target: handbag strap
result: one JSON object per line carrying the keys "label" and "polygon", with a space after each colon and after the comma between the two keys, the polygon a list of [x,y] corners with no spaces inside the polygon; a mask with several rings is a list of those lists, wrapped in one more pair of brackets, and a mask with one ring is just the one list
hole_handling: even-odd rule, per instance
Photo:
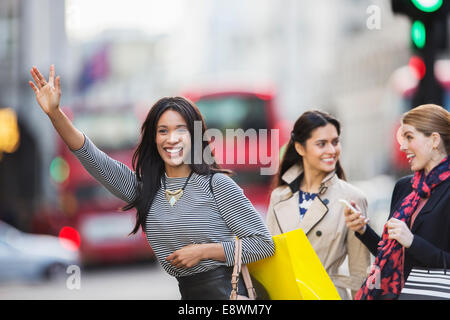
{"label": "handbag strap", "polygon": [[[242,266],[242,244],[240,239],[236,238],[235,241],[235,248],[234,265],[231,282],[232,286],[232,290],[230,296],[230,300],[237,300],[237,290],[239,278],[240,273],[242,268],[242,273],[245,285],[246,285],[247,291],[251,300],[256,300],[256,292],[253,286],[249,271],[246,265]],[[212,183],[213,175],[217,172],[212,172],[209,179],[209,187],[212,195],[217,206],[217,202],[213,190]]]}
{"label": "handbag strap", "polygon": [[234,265],[231,282],[232,290],[230,296],[230,300],[237,300],[237,293],[239,277],[240,273],[242,272],[244,282],[250,299],[255,301],[256,297],[256,293],[251,280],[250,274],[246,265],[242,266],[242,242],[240,239],[236,238],[235,242],[235,246]]}
{"label": "handbag strap", "polygon": [[243,264],[242,268],[242,272],[244,283],[245,283],[248,294],[250,300],[255,300],[256,298],[256,291],[253,285],[249,271],[247,266]]}
{"label": "handbag strap", "polygon": [[232,289],[230,296],[230,300],[237,300],[237,290],[240,272],[241,272],[241,254],[242,256],[241,250],[242,246],[241,244],[241,240],[236,238],[235,243],[234,267],[233,270],[232,277],[231,281]]}

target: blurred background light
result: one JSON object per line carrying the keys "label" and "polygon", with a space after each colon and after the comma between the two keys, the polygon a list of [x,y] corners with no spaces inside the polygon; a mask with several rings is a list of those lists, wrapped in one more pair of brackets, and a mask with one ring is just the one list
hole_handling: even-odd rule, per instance
{"label": "blurred background light", "polygon": [[409,61],[409,66],[411,70],[417,79],[421,79],[425,76],[426,72],[426,67],[424,61],[420,57],[416,56],[412,56]]}
{"label": "blurred background light", "polygon": [[423,48],[425,46],[426,40],[426,30],[424,25],[421,21],[417,20],[413,22],[411,30],[411,37],[413,42],[415,46],[419,48]]}
{"label": "blurred background light", "polygon": [[442,6],[443,2],[443,0],[412,0],[413,4],[419,9],[425,12],[433,12],[437,10]]}
{"label": "blurred background light", "polygon": [[58,183],[62,183],[68,179],[70,172],[70,168],[68,164],[63,158],[58,156],[53,159],[50,165],[50,174],[53,180]]}
{"label": "blurred background light", "polygon": [[5,108],[0,110],[0,153],[3,152],[12,153],[16,151],[19,145],[20,139],[19,129],[17,121],[17,116],[15,112],[12,108]]}
{"label": "blurred background light", "polygon": [[[81,243],[81,239],[80,235],[77,230],[71,227],[67,226],[65,226],[60,230],[59,235],[60,242],[63,247],[68,250],[75,251],[79,249]],[[70,240],[70,242],[69,243],[64,240]],[[63,240],[61,242],[61,239],[65,239]]]}

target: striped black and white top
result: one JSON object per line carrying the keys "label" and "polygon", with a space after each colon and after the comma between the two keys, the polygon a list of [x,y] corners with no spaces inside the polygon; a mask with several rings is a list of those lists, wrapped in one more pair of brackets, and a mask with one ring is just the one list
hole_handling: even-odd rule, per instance
{"label": "striped black and white top", "polygon": [[[247,264],[271,256],[274,252],[274,245],[270,234],[261,217],[256,211],[251,203],[245,196],[241,188],[228,176],[220,173],[214,174],[212,181],[213,195],[210,189],[210,176],[204,176],[193,173],[184,191],[183,195],[172,208],[168,202],[162,187],[157,192],[148,214],[146,224],[146,236],[160,264],[172,276],[181,277],[211,270],[223,265],[230,266],[234,265],[234,236],[242,238],[242,263]],[[134,172],[124,164],[111,158],[95,146],[86,135],[84,145],[72,153],[77,157],[88,172],[114,195],[128,203],[132,202],[137,196],[138,182]],[[203,260],[191,268],[176,268],[164,259],[175,251],[188,245],[203,243],[222,243],[227,261]],[[181,188],[187,178],[170,178],[166,176],[167,189],[174,191]]]}

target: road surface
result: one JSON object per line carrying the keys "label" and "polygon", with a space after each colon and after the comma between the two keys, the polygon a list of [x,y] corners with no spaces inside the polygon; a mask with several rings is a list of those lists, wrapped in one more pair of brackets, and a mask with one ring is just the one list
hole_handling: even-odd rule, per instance
{"label": "road surface", "polygon": [[178,288],[177,280],[164,272],[158,263],[132,264],[131,265],[106,267],[102,268],[98,267],[85,269],[79,269],[79,276],[75,281],[75,272],[72,271],[58,279],[51,282],[19,283],[6,283],[0,284],[0,300],[14,300],[18,299],[31,300],[37,299],[50,300],[58,299],[67,300],[75,300],[84,299],[91,300],[104,299],[108,300],[112,299],[129,300],[127,299],[144,300],[180,300]]}

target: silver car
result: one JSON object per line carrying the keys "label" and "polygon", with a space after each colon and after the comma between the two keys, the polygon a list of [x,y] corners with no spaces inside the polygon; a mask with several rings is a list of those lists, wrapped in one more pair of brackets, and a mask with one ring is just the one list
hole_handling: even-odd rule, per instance
{"label": "silver car", "polygon": [[67,267],[71,265],[80,265],[79,253],[74,245],[68,240],[49,235],[32,234],[22,232],[0,220],[0,283],[10,281],[30,281],[51,280],[63,276],[66,272]]}

